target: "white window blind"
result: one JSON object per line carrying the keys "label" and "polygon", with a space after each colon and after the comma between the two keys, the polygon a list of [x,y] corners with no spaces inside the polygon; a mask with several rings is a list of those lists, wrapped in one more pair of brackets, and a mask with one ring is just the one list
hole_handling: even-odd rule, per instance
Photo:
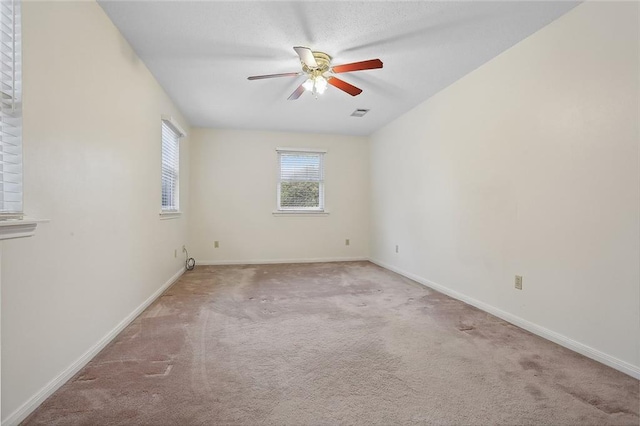
{"label": "white window blind", "polygon": [[279,210],[324,211],[324,152],[300,151],[292,151],[278,150],[279,176],[277,196]]}
{"label": "white window blind", "polygon": [[23,209],[22,178],[22,102],[21,95],[22,91],[21,76],[21,5],[19,0],[2,0],[0,4],[0,217],[21,217]]}
{"label": "white window blind", "polygon": [[178,192],[179,188],[179,142],[182,135],[169,121],[162,119],[162,212],[177,212],[179,208]]}

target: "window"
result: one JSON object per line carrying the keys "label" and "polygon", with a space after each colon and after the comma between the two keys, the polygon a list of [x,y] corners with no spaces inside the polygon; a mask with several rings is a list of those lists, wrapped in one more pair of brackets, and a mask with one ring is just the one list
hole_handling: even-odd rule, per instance
{"label": "window", "polygon": [[278,149],[279,175],[277,194],[278,206],[278,211],[295,211],[324,212],[324,152],[315,150]]}
{"label": "window", "polygon": [[185,134],[177,123],[170,117],[162,117],[162,206],[161,213],[179,213],[179,144],[180,140]]}
{"label": "window", "polygon": [[5,218],[16,217],[21,219],[23,210],[22,159],[22,127],[21,42],[21,5],[19,0],[0,2],[0,147],[0,217]]}

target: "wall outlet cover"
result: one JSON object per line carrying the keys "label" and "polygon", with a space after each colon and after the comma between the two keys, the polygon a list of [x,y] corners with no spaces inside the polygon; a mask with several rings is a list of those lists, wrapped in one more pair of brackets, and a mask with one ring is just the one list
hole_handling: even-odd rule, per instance
{"label": "wall outlet cover", "polygon": [[521,290],[522,290],[522,276],[515,275],[515,288]]}

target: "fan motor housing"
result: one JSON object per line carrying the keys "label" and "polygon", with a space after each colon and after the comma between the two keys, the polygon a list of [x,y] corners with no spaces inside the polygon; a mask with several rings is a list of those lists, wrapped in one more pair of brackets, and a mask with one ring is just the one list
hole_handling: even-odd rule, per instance
{"label": "fan motor housing", "polygon": [[318,66],[315,68],[311,68],[307,66],[303,61],[302,64],[302,68],[304,72],[309,74],[316,73],[322,74],[330,69],[331,57],[327,54],[323,52],[316,52],[314,51],[312,52]]}

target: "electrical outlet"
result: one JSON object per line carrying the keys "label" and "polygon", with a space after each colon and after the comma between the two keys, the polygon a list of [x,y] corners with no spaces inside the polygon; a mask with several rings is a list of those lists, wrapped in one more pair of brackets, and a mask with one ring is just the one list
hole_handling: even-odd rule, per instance
{"label": "electrical outlet", "polygon": [[399,247],[397,244],[395,247],[395,252],[398,253],[399,253]]}
{"label": "electrical outlet", "polygon": [[522,290],[522,276],[515,275],[515,288],[521,290]]}
{"label": "electrical outlet", "polygon": [[219,248],[219,241],[214,241],[214,248]]}
{"label": "electrical outlet", "polygon": [[345,239],[345,245],[348,246],[350,245],[350,241],[349,239]]}

